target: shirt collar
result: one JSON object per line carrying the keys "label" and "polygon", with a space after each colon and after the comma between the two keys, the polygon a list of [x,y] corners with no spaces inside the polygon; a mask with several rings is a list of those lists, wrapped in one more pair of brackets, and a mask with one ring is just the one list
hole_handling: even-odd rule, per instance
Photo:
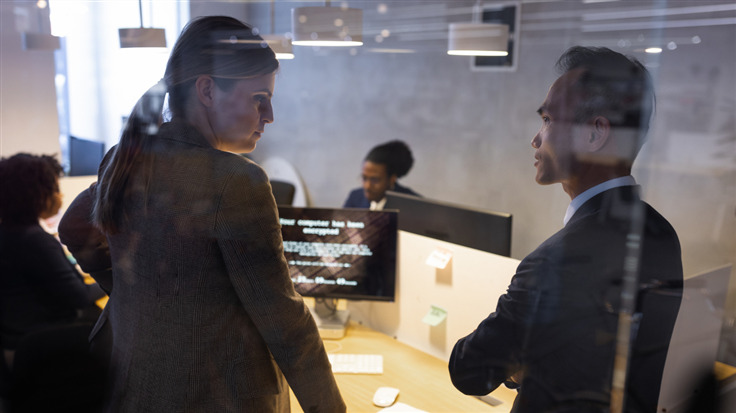
{"label": "shirt collar", "polygon": [[635,179],[630,175],[627,176],[619,177],[604,182],[588,189],[577,196],[572,200],[567,209],[563,222],[566,225],[578,209],[587,201],[593,197],[603,192],[618,187],[637,185]]}
{"label": "shirt collar", "polygon": [[382,210],[385,205],[387,201],[387,200],[386,196],[379,201],[371,201],[370,206],[370,210]]}

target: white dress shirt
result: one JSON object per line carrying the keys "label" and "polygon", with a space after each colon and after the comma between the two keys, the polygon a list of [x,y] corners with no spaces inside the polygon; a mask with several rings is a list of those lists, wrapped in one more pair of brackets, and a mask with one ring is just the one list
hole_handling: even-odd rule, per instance
{"label": "white dress shirt", "polygon": [[384,196],[380,201],[371,201],[370,206],[370,210],[374,210],[376,211],[383,210],[384,207],[388,199]]}
{"label": "white dress shirt", "polygon": [[567,224],[577,210],[587,201],[593,197],[607,190],[618,187],[637,185],[635,179],[630,175],[626,176],[615,178],[604,182],[588,189],[573,199],[568,207],[563,221],[565,226]]}

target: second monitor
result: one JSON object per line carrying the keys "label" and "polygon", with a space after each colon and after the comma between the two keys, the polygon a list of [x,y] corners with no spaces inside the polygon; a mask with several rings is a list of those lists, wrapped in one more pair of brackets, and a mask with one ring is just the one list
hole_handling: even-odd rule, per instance
{"label": "second monitor", "polygon": [[424,236],[504,256],[510,256],[512,227],[512,214],[497,212],[453,204],[445,202],[388,191],[386,195],[387,199],[384,209],[392,209],[399,210],[399,216],[398,229]]}

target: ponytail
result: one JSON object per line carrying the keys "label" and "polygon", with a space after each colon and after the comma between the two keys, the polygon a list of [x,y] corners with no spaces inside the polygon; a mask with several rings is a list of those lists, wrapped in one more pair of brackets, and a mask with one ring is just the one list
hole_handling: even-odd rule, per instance
{"label": "ponytail", "polygon": [[150,144],[151,140],[157,133],[162,121],[162,111],[166,89],[165,84],[162,80],[145,92],[135,105],[129,117],[119,142],[116,146],[110,160],[101,170],[96,189],[93,219],[96,226],[106,233],[111,234],[117,233],[123,222],[123,202],[126,194],[128,179],[137,162],[139,162],[144,151]]}

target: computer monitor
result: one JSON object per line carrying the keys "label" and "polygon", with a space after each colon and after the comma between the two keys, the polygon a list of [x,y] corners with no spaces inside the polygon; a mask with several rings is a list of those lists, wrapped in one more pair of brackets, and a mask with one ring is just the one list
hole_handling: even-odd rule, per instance
{"label": "computer monitor", "polygon": [[296,207],[278,205],[285,255],[294,287],[301,295],[315,298],[316,321],[323,326],[335,323],[337,329],[343,328],[349,314],[336,310],[336,299],[387,301],[393,301],[395,297],[397,248],[397,211],[372,211],[365,209],[347,209]]}
{"label": "computer monitor", "polygon": [[70,165],[69,176],[74,176],[97,175],[99,166],[104,156],[104,143],[95,141],[87,140],[72,136],[69,136],[69,155]]}
{"label": "computer monitor", "polygon": [[392,209],[399,210],[399,216],[398,229],[404,231],[504,256],[510,256],[512,227],[512,214],[504,213],[458,205],[436,200],[387,191],[386,196],[387,200],[384,209]]}

